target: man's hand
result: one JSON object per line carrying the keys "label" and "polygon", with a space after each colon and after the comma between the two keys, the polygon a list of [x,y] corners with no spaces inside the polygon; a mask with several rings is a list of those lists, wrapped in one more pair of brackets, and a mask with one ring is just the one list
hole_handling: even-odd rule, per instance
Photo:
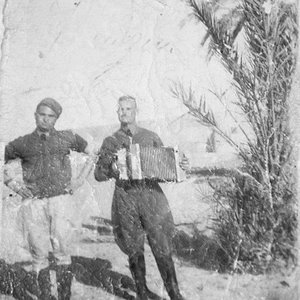
{"label": "man's hand", "polygon": [[120,175],[120,171],[117,164],[117,155],[114,155],[113,162],[111,164],[111,175],[116,179],[118,179]]}
{"label": "man's hand", "polygon": [[6,180],[6,185],[17,194],[21,196],[23,200],[28,198],[32,198],[34,197],[31,191],[23,184],[14,180],[8,180],[7,182]]}
{"label": "man's hand", "polygon": [[31,191],[26,187],[21,187],[21,189],[16,193],[19,194],[22,198],[24,200],[30,198],[34,198],[34,197]]}
{"label": "man's hand", "polygon": [[[71,180],[71,181],[67,187],[64,189],[70,194],[72,194],[83,185],[86,179],[94,167],[95,164],[98,158],[98,156],[94,154],[85,157],[85,162],[83,167],[80,172],[80,173],[77,177],[77,178]],[[86,147],[86,151],[88,151],[87,149]]]}

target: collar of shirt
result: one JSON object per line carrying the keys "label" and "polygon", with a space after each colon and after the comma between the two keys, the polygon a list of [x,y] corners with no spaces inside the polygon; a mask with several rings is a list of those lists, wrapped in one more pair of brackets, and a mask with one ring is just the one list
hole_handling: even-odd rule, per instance
{"label": "collar of shirt", "polygon": [[127,135],[130,136],[130,134],[128,134],[128,130],[131,134],[131,136],[133,136],[137,134],[139,132],[140,128],[137,126],[132,126],[131,128],[126,125],[122,126],[121,124],[120,130]]}
{"label": "collar of shirt", "polygon": [[49,130],[51,131],[43,132],[37,129],[35,129],[34,134],[35,134],[40,137],[43,135],[45,135],[47,137],[54,135],[55,135],[56,131],[55,129]]}

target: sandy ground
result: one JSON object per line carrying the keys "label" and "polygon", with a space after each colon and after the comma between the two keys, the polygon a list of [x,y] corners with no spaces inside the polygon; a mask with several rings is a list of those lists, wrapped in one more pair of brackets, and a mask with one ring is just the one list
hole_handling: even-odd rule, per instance
{"label": "sandy ground", "polygon": [[[281,274],[252,276],[248,274],[240,275],[220,274],[216,272],[200,269],[175,257],[176,268],[179,283],[182,293],[187,300],[199,299],[220,300],[240,300],[244,299],[259,300],[300,299],[300,294],[297,294],[296,285],[295,274],[291,273]],[[111,261],[115,271],[130,276],[126,257],[118,248],[114,242],[110,241],[99,244],[95,243],[81,245],[78,255],[88,255],[92,253],[97,253],[97,256]],[[147,245],[146,249],[147,281],[150,288],[158,294],[168,299],[167,294],[164,288],[153,257],[150,249]],[[106,300],[121,299],[105,292],[100,289],[88,287],[76,282],[73,287],[73,295],[72,299],[101,299]],[[98,241],[102,239],[97,238]]]}
{"label": "sandy ground", "polygon": [[[255,276],[247,274],[238,275],[222,274],[213,271],[209,271],[198,268],[189,263],[175,257],[175,261],[178,279],[182,293],[187,300],[200,299],[221,300],[293,300],[300,299],[296,284],[297,282],[295,272],[288,272],[269,275],[263,275]],[[112,235],[109,234],[100,236],[97,231],[88,229],[82,229],[75,244],[74,242],[73,255],[89,258],[99,257],[110,261],[112,265],[112,270],[120,274],[130,276],[127,260],[126,256],[122,253],[114,242]],[[90,300],[94,299],[111,300],[123,299],[107,292],[102,288],[84,284],[75,279],[72,288],[72,300],[78,300],[85,299]],[[169,300],[164,288],[153,257],[150,249],[147,244],[146,247],[147,280],[149,286],[153,291]],[[9,300],[14,298],[7,296],[0,296],[0,300]],[[135,293],[128,291],[133,295]]]}

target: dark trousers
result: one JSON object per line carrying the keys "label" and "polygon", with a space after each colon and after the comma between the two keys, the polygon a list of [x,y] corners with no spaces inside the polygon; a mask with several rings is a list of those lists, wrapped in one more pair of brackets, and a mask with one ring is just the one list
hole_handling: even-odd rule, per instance
{"label": "dark trousers", "polygon": [[115,238],[118,245],[123,252],[129,256],[133,255],[137,252],[144,252],[144,238],[146,234],[148,240],[154,256],[170,256],[172,252],[171,245],[171,240],[174,233],[174,223],[167,199],[158,184],[154,182],[153,184],[144,184],[125,187],[116,186],[113,198],[112,209],[112,220]]}
{"label": "dark trousers", "polygon": [[114,233],[116,242],[122,251],[128,255],[130,268],[137,286],[137,292],[140,299],[147,299],[147,296],[143,297],[143,287],[146,283],[145,278],[144,262],[143,258],[144,254],[144,240],[146,235],[166,288],[172,300],[173,299],[181,299],[178,287],[172,255],[172,238],[174,234],[174,221],[166,198],[158,183],[144,183],[125,186],[116,186],[113,198],[112,211],[112,220]]}

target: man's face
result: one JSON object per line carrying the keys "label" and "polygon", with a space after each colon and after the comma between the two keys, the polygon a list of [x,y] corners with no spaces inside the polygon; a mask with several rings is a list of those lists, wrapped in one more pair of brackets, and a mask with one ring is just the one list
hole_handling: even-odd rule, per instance
{"label": "man's face", "polygon": [[132,100],[124,100],[120,102],[119,103],[118,113],[119,121],[123,124],[130,124],[135,123],[136,119],[136,111],[137,113],[136,103]]}
{"label": "man's face", "polygon": [[35,117],[36,123],[37,128],[41,131],[47,132],[54,128],[55,124],[57,120],[57,117],[55,113],[52,109],[47,106],[41,105],[35,113]]}

